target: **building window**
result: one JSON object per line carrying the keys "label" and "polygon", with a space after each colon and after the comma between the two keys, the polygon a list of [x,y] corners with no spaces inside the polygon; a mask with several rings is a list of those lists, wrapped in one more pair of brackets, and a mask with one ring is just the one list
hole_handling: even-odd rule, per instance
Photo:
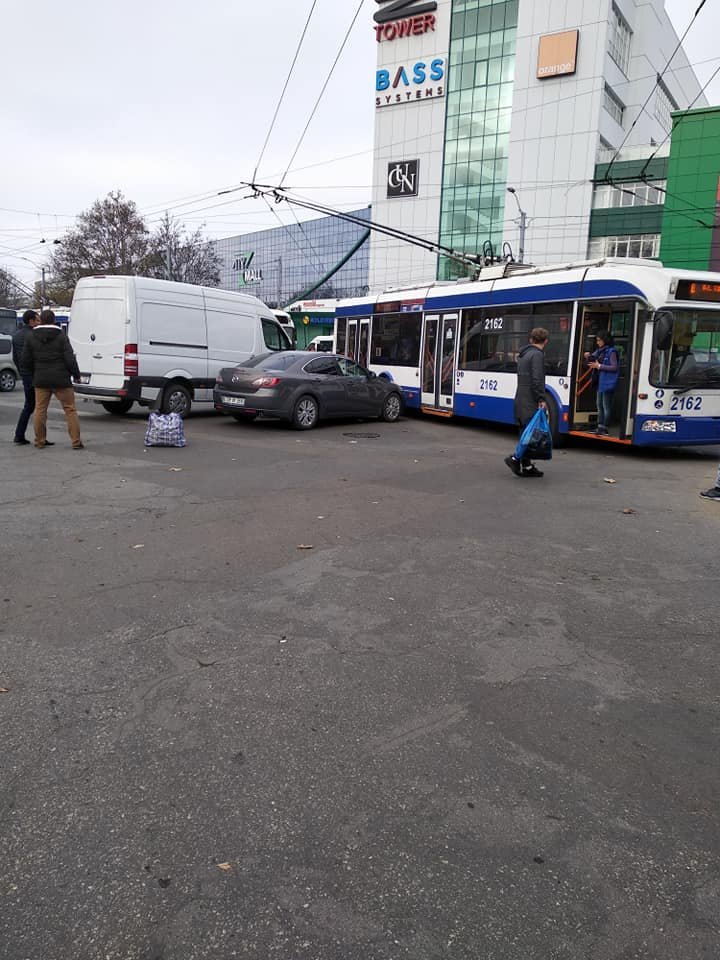
{"label": "building window", "polygon": [[645,234],[641,235],[611,236],[595,238],[589,241],[588,254],[591,259],[598,259],[610,257],[655,259],[659,258],[660,234]]}
{"label": "building window", "polygon": [[672,125],[671,112],[680,108],[667,87],[658,75],[657,82],[657,91],[655,101],[655,108],[654,112],[655,116],[661,124],[664,130],[669,133]]}
{"label": "building window", "polygon": [[618,124],[622,126],[624,110],[625,106],[609,86],[605,83],[604,90],[603,106]]}
{"label": "building window", "polygon": [[630,49],[632,33],[628,24],[615,3],[613,2],[609,22],[609,52],[611,57],[624,74],[627,76],[630,57]]}
{"label": "building window", "polygon": [[607,183],[599,183],[594,187],[592,205],[592,209],[602,209],[637,206],[656,206],[664,204],[666,180],[657,180],[652,182],[624,182],[615,184]]}

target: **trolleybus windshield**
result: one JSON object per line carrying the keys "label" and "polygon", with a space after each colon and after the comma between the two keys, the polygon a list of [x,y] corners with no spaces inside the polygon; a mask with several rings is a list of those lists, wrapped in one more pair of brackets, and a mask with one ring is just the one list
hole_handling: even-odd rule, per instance
{"label": "trolleybus windshield", "polygon": [[720,311],[674,309],[660,312],[656,321],[653,357],[650,380],[654,386],[667,387],[707,386],[720,388]]}

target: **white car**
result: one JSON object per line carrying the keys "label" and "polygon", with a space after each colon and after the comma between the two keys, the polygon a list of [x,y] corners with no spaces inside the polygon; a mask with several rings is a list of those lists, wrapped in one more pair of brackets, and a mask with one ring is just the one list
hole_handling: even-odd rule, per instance
{"label": "white car", "polygon": [[307,348],[309,351],[326,352],[333,352],[333,343],[334,339],[333,336],[321,335],[316,337],[308,344]]}
{"label": "white car", "polygon": [[14,390],[19,375],[12,358],[12,337],[0,334],[0,391],[7,392]]}

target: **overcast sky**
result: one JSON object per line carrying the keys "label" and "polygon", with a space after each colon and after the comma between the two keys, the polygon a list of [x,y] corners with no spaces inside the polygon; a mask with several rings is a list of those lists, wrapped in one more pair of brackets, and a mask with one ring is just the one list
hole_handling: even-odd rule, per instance
{"label": "overcast sky", "polygon": [[[271,214],[262,203],[242,199],[243,193],[217,197],[215,193],[251,179],[312,0],[202,0],[126,0],[122,5],[95,0],[5,0],[2,54],[4,85],[0,190],[0,264],[29,284],[36,278],[49,246],[39,243],[60,236],[77,214],[114,189],[136,202],[151,226],[166,208],[192,228],[203,225],[208,237],[227,236],[295,220],[283,204]],[[366,204],[370,197],[376,44],[371,24],[375,0],[364,0],[358,18],[285,183],[332,206],[348,209]],[[286,169],[361,0],[317,0],[307,37],[256,179],[275,184]],[[720,18],[717,0],[708,0],[685,45],[703,83],[720,64],[717,37]],[[688,25],[699,0],[667,0],[666,7],[680,35]],[[720,75],[707,90],[710,103],[720,103]]]}

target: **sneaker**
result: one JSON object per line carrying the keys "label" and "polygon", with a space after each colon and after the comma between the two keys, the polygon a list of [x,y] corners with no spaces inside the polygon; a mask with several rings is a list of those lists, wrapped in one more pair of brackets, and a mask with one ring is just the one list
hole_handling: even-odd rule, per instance
{"label": "sneaker", "polygon": [[46,441],[44,443],[40,444],[35,444],[36,449],[44,449],[45,447],[49,447],[54,445],[54,442]]}
{"label": "sneaker", "polygon": [[544,476],[544,472],[538,469],[535,465],[532,465],[523,469],[521,475],[524,477],[540,477]]}
{"label": "sneaker", "polygon": [[513,473],[517,476],[522,476],[522,469],[520,461],[516,460],[513,456],[509,456],[504,459],[504,462]]}
{"label": "sneaker", "polygon": [[700,493],[699,496],[704,499],[720,501],[720,487],[714,487]]}
{"label": "sneaker", "polygon": [[30,441],[25,438],[16,438],[12,441],[18,445],[30,445]]}
{"label": "sneaker", "polygon": [[598,435],[606,435],[608,434],[608,430],[606,427],[602,426],[598,426],[594,432]]}

